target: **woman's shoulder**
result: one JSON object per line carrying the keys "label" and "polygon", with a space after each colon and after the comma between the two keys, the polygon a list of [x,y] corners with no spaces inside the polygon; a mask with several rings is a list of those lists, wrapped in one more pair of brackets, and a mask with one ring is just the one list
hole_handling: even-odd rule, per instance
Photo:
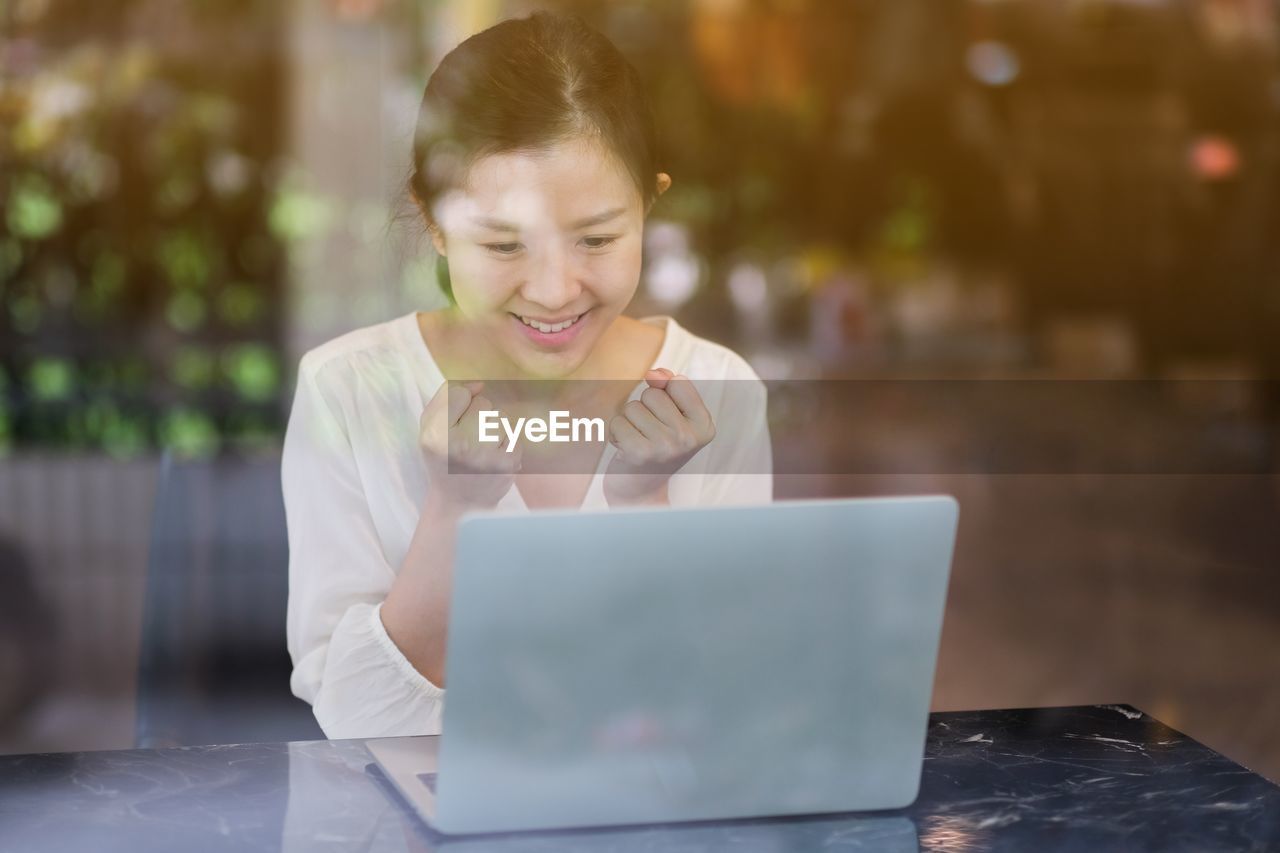
{"label": "woman's shoulder", "polygon": [[655,366],[665,367],[696,379],[760,380],[758,376],[745,358],[727,346],[696,334],[678,324],[673,318],[665,316],[645,317],[642,322],[658,325],[665,325],[666,335],[659,358],[663,363]]}
{"label": "woman's shoulder", "polygon": [[[324,375],[340,381],[342,375],[350,376],[352,372],[382,371],[387,369],[404,367],[414,354],[407,333],[408,326],[416,335],[416,318],[413,313],[390,320],[354,329],[337,336],[305,352],[300,361],[299,373],[314,376]],[[421,346],[423,357],[427,357],[425,346]]]}

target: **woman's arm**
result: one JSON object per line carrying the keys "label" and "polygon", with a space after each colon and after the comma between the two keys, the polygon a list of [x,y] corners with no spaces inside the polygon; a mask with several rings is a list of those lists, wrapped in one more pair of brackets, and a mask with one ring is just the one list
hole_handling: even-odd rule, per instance
{"label": "woman's arm", "polygon": [[311,703],[318,721],[328,737],[359,737],[438,733],[443,690],[421,674],[391,640],[380,617],[380,609],[397,576],[392,566],[387,562],[355,462],[341,402],[341,383],[333,379],[344,366],[322,364],[309,355],[303,359],[284,445],[282,476],[290,551],[287,641],[294,667],[291,684],[294,694]]}
{"label": "woman's arm", "polygon": [[444,686],[447,631],[457,524],[464,512],[475,509],[491,509],[511,487],[521,462],[521,453],[507,453],[496,446],[477,445],[479,411],[497,409],[483,394],[483,384],[478,383],[443,385],[421,413],[419,435],[430,484],[413,537],[396,578],[381,609],[382,622],[388,634],[414,668],[435,685]]}
{"label": "woman's arm", "polygon": [[444,499],[434,490],[429,493],[401,568],[381,609],[381,619],[389,636],[413,666],[432,683],[443,688],[445,681],[444,664],[457,524],[463,514],[461,509]]}

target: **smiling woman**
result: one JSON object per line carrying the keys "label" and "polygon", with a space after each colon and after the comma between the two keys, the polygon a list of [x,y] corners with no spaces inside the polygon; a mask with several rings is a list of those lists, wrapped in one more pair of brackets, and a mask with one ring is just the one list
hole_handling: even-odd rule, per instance
{"label": "smiling woman", "polygon": [[[762,502],[771,498],[771,459],[763,385],[739,355],[685,331],[669,317],[624,317],[639,284],[645,216],[672,179],[659,170],[653,121],[637,73],[609,41],[574,17],[537,14],[499,24],[466,40],[444,59],[427,84],[419,118],[410,184],[444,268],[453,305],[349,333],[305,354],[286,438],[283,475],[290,545],[289,649],[294,662],[293,691],[313,704],[317,719],[331,738],[438,733],[444,696],[444,663],[456,524],[463,513],[479,510]],[[559,443],[548,467],[543,440],[549,425],[509,416],[533,403],[543,412],[587,412],[594,441]],[[516,424],[507,442],[482,440],[483,425]]]}

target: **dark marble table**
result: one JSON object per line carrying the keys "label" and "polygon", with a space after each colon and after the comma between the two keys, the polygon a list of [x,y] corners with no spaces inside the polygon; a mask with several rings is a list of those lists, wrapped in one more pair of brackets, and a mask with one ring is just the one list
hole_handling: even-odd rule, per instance
{"label": "dark marble table", "polygon": [[931,719],[920,797],[913,807],[897,812],[453,839],[439,836],[421,824],[371,763],[362,740],[328,741],[0,757],[0,851],[103,851],[320,850],[385,851],[740,850],[1029,851],[1140,850],[1149,851],[1280,850],[1280,788],[1184,735],[1127,706],[937,713]]}

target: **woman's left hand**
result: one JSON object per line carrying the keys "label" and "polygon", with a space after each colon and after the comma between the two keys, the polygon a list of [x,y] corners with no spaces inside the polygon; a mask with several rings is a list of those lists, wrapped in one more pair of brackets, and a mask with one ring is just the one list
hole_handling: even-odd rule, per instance
{"label": "woman's left hand", "polygon": [[661,503],[667,503],[667,486],[669,478],[715,437],[716,431],[712,418],[691,380],[666,369],[657,369],[646,372],[645,380],[648,385],[638,400],[629,401],[609,423],[609,439],[618,451],[606,470],[603,487],[606,499],[611,506]]}

